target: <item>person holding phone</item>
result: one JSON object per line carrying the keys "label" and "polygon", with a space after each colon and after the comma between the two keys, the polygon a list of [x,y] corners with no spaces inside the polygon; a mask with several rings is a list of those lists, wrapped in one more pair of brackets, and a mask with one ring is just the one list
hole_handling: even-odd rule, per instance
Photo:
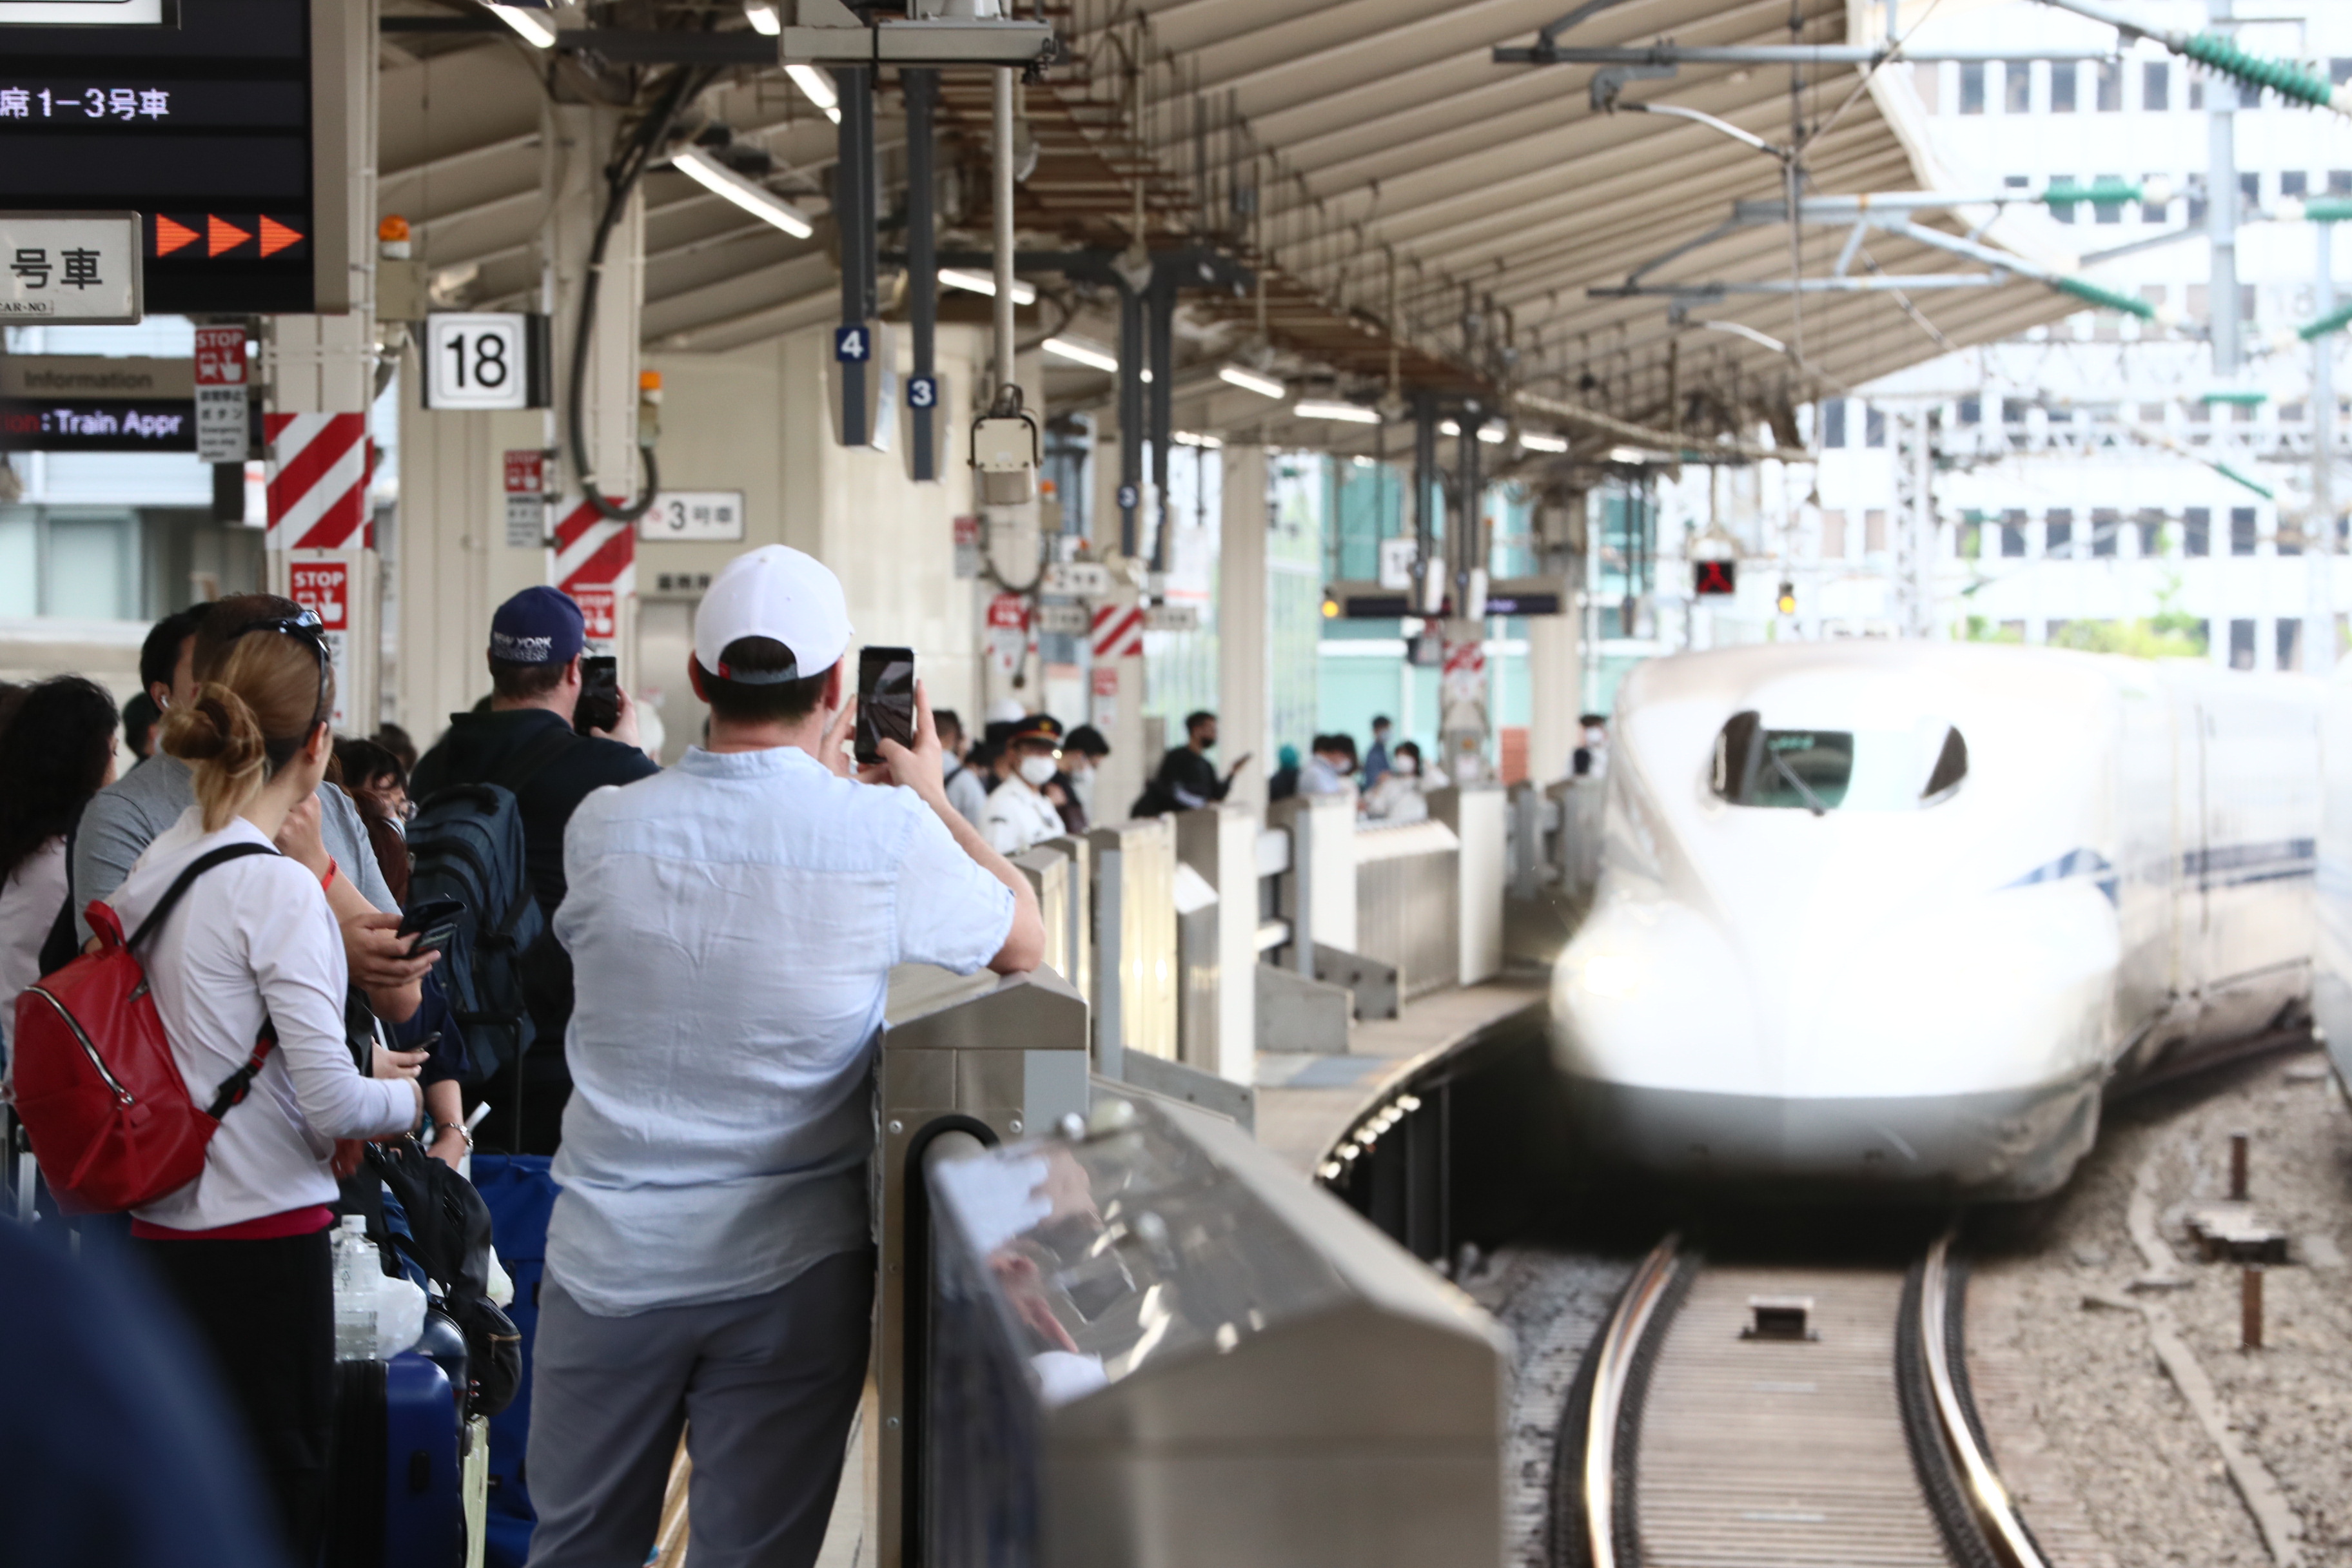
{"label": "person holding phone", "polygon": [[1004,741],[1009,767],[1003,784],[988,796],[979,826],[991,845],[1002,854],[1014,855],[1066,831],[1061,814],[1045,792],[1061,769],[1062,727],[1050,714],[1028,714],[1015,723]]}
{"label": "person holding phone", "polygon": [[[874,1268],[866,1175],[874,1139],[870,1077],[891,967],[909,963],[1011,973],[1034,967],[1044,952],[1045,927],[1030,885],[948,802],[937,730],[919,682],[906,742],[890,721],[862,725],[848,679],[852,630],[840,582],[803,552],[772,544],[737,558],[716,576],[697,611],[688,679],[711,710],[709,739],[659,775],[590,796],[573,816],[564,847],[569,893],[553,928],[572,959],[577,994],[567,1047],[576,1084],[552,1173],[561,1188],[549,1224],[528,1442],[534,1568],[582,1568],[646,1561],[682,1425],[692,1447],[689,1556],[707,1568],[806,1568],[820,1550],[866,1374]],[[903,648],[874,662],[873,689],[913,679]],[[852,773],[852,728],[877,760]]]}
{"label": "person holding phone", "polygon": [[[625,692],[613,685],[611,725],[579,734],[574,727],[592,674],[583,614],[575,602],[552,586],[522,589],[499,606],[491,623],[488,661],[492,691],[488,712],[452,714],[449,729],[412,770],[407,794],[421,805],[449,785],[499,783],[512,790],[522,822],[528,874],[543,914],[551,919],[565,898],[564,842],[568,825],[583,798],[598,788],[632,783],[660,771],[639,747],[635,709]],[[560,1140],[562,1111],[571,1089],[562,1046],[568,1012],[562,951],[547,937],[525,963],[551,981],[530,987],[538,1044],[525,1055],[522,1072],[522,1148],[509,1152],[551,1154]],[[465,1131],[436,1105],[435,1152],[453,1160],[465,1144]],[[484,1141],[505,1136],[502,1115],[484,1122]]]}

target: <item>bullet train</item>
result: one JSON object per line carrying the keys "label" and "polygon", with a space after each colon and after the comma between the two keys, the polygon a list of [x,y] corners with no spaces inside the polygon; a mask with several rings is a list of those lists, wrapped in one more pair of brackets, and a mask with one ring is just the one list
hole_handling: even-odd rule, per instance
{"label": "bullet train", "polygon": [[[1602,868],[1592,910],[1555,965],[1551,991],[1552,1047],[1589,1134],[1604,1152],[1654,1172],[1710,1180],[1892,1189],[1903,1195],[2028,1199],[2057,1189],[2095,1141],[2104,1090],[2123,1079],[2223,1056],[2305,1023],[2312,1006],[2315,850],[2322,812],[2323,681],[2054,650],[1984,645],[1860,641],[1754,647],[1653,660],[1631,672],[1619,697],[1605,794]],[[2352,1041],[2352,765],[2345,766],[2337,879],[2342,1040]],[[2337,687],[2336,721],[2352,742],[2352,687]]]}
{"label": "bullet train", "polygon": [[2328,685],[2323,723],[2326,797],[2318,848],[2315,899],[2316,919],[2313,1012],[2338,1080],[2352,1093],[2352,660],[2345,660]]}

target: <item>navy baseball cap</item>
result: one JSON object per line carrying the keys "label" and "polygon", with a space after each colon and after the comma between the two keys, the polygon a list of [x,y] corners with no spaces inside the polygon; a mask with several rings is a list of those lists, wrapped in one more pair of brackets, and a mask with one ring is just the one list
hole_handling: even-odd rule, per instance
{"label": "navy baseball cap", "polygon": [[565,664],[581,653],[584,645],[584,620],[579,605],[570,597],[552,586],[537,585],[520,591],[499,607],[491,625],[488,656],[502,662],[523,665]]}

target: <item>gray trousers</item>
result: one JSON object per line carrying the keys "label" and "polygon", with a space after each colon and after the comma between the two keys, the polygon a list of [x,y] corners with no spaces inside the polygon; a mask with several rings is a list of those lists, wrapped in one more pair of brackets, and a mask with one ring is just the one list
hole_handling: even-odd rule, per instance
{"label": "gray trousers", "polygon": [[808,1568],[818,1559],[866,1370],[874,1268],[870,1250],[827,1257],[778,1290],[740,1300],[658,1310],[614,1319],[589,1314],[551,1278],[544,1282],[534,1352],[527,1476],[537,1517],[529,1568],[643,1568],[656,1542],[665,1486],[683,1426],[691,1458],[689,1561],[695,1568]]}

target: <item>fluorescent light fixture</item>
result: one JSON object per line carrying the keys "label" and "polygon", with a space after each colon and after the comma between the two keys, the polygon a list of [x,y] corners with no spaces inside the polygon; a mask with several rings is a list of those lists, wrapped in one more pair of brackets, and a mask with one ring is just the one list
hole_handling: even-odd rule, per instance
{"label": "fluorescent light fixture", "polygon": [[1074,341],[1055,337],[1045,339],[1040,347],[1046,354],[1108,374],[1117,374],[1119,363],[1114,356]]}
{"label": "fluorescent light fixture", "polygon": [[544,49],[551,47],[556,41],[554,29],[537,13],[513,5],[497,3],[493,0],[484,0],[485,8],[496,16],[525,41],[536,48]]}
{"label": "fluorescent light fixture", "polygon": [[698,148],[688,147],[673,155],[673,166],[718,195],[799,239],[812,237],[814,226],[797,209],[761,186],[724,167]]}
{"label": "fluorescent light fixture", "polygon": [[[996,292],[994,279],[989,274],[953,268],[940,268],[937,274],[939,281],[946,286],[993,298]],[[1033,285],[1015,279],[1013,285],[1013,297],[1016,304],[1026,305],[1035,302],[1036,291]]]}
{"label": "fluorescent light fixture", "polygon": [[1374,410],[1353,404],[1332,400],[1304,399],[1293,406],[1292,413],[1297,417],[1377,426],[1381,421],[1379,414]]}
{"label": "fluorescent light fixture", "polygon": [[1172,440],[1176,445],[1188,446],[1206,449],[1221,449],[1223,444],[1221,438],[1213,435],[1178,430],[1171,432]]}
{"label": "fluorescent light fixture", "polygon": [[1789,352],[1787,346],[1783,342],[1745,323],[1728,320],[1708,320],[1696,323],[1705,329],[1738,336],[1773,353],[1785,354]]}
{"label": "fluorescent light fixture", "polygon": [[1549,453],[1566,453],[1570,448],[1570,443],[1564,438],[1555,436],[1534,433],[1522,433],[1521,445],[1527,450]]}
{"label": "fluorescent light fixture", "polygon": [[744,14],[752,29],[761,36],[777,37],[780,33],[780,16],[772,0],[743,0]]}
{"label": "fluorescent light fixture", "polygon": [[840,123],[837,91],[830,79],[822,68],[807,64],[792,64],[785,67],[787,74],[804,95],[836,125]]}
{"label": "fluorescent light fixture", "polygon": [[1281,400],[1287,397],[1287,388],[1279,381],[1234,366],[1227,365],[1218,371],[1219,378],[1230,384],[1271,399]]}
{"label": "fluorescent light fixture", "polygon": [[1502,426],[1491,425],[1481,426],[1477,433],[1477,438],[1482,444],[1503,445],[1507,438],[1507,433]]}

